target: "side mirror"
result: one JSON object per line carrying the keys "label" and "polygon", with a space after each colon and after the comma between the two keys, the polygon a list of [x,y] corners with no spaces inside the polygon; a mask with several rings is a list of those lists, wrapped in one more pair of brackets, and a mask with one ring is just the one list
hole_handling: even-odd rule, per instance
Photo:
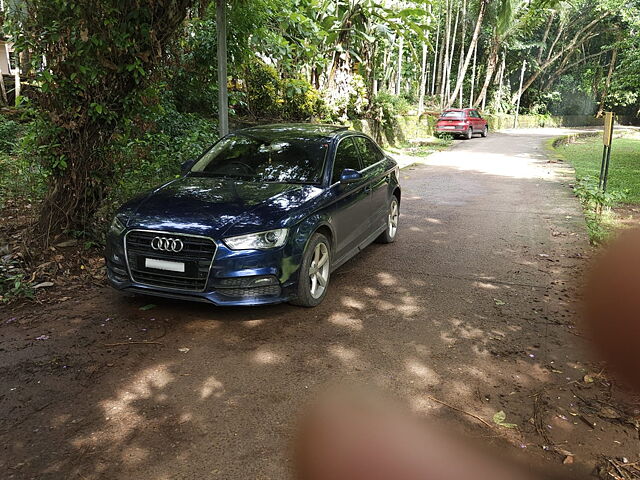
{"label": "side mirror", "polygon": [[181,171],[183,175],[187,174],[197,161],[197,160],[198,159],[194,158],[186,161],[181,164]]}
{"label": "side mirror", "polygon": [[340,178],[340,184],[347,184],[356,182],[362,179],[363,175],[359,172],[353,169],[346,168],[342,172]]}

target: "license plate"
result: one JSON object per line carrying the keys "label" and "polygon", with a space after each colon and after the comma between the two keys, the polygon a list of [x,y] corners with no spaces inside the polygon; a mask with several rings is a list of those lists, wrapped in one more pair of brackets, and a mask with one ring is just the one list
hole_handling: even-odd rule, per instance
{"label": "license plate", "polygon": [[455,129],[455,126],[443,126],[440,128],[445,129]]}
{"label": "license plate", "polygon": [[145,267],[150,268],[181,273],[185,273],[185,264],[182,262],[177,262],[155,259],[149,258],[145,258]]}

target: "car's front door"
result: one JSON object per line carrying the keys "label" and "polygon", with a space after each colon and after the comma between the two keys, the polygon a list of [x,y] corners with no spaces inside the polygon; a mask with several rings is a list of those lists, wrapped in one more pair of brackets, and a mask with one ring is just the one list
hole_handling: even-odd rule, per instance
{"label": "car's front door", "polygon": [[365,237],[369,229],[370,200],[368,191],[366,178],[350,183],[344,184],[340,183],[340,176],[344,169],[362,170],[359,153],[352,137],[341,138],[335,152],[331,182],[331,192],[337,199],[332,214],[333,225],[335,236],[335,244],[334,263],[339,264],[355,250]]}
{"label": "car's front door", "polygon": [[385,157],[384,153],[369,139],[363,136],[358,136],[354,138],[361,156],[361,160],[363,167],[362,173],[366,179],[368,183],[367,187],[371,194],[370,229],[371,233],[386,224],[389,204],[389,175],[386,174]]}

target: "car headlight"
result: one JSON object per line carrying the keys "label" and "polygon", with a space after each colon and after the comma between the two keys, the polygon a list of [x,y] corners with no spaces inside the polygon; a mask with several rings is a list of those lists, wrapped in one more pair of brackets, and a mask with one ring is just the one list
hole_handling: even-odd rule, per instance
{"label": "car headlight", "polygon": [[110,233],[117,235],[121,234],[125,229],[126,227],[126,219],[123,215],[119,214],[117,214],[114,218],[111,224],[110,229]]}
{"label": "car headlight", "polygon": [[287,229],[277,229],[268,231],[244,235],[226,238],[224,242],[230,249],[235,250],[269,249],[279,247],[285,244],[288,231]]}

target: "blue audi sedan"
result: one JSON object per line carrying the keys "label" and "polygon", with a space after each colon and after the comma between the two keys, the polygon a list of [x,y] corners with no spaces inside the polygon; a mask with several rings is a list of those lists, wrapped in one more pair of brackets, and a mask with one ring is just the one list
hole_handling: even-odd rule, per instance
{"label": "blue audi sedan", "polygon": [[398,166],[366,135],[339,126],[293,124],[251,127],[225,136],[199,158],[183,164],[183,175],[129,201],[118,210],[107,235],[106,262],[109,282],[115,289],[170,298],[208,302],[218,305],[251,305],[287,302],[306,307],[316,306],[323,300],[329,287],[331,272],[374,241],[390,244],[396,239],[401,195]]}

